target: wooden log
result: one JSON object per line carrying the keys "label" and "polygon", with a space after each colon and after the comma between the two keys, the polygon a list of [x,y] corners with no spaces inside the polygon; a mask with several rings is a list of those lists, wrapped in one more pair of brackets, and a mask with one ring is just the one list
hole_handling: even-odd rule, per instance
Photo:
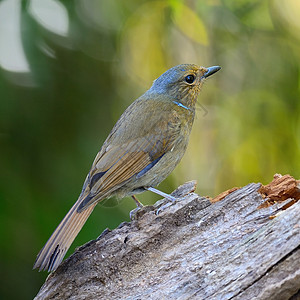
{"label": "wooden log", "polygon": [[[50,274],[35,299],[269,299],[298,299],[300,292],[300,200],[300,182],[293,179],[296,183],[292,194],[294,198],[284,197],[284,199],[277,198],[271,203],[265,204],[269,199],[261,184],[252,183],[242,188],[226,193],[215,202],[194,193],[196,182],[189,182],[178,188],[172,195],[184,198],[168,206],[166,199],[135,212],[131,223],[123,223],[117,228],[111,231],[107,229],[95,240],[88,243],[76,250],[74,254],[64,261],[54,273]],[[282,189],[292,185],[284,185],[281,180]]]}

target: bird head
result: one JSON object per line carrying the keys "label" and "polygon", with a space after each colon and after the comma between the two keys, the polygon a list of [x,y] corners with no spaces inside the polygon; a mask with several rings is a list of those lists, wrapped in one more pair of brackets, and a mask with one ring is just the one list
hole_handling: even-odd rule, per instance
{"label": "bird head", "polygon": [[196,102],[197,97],[200,91],[203,84],[204,80],[221,69],[221,67],[217,66],[207,67],[209,68],[202,67],[192,64],[182,64],[172,68],[168,70],[155,80],[149,92],[154,93],[167,95],[173,99],[189,107],[194,107]]}

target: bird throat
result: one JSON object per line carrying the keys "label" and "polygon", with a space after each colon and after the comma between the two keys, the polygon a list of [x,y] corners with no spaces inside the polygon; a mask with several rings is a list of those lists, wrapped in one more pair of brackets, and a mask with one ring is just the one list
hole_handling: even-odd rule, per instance
{"label": "bird throat", "polygon": [[171,95],[174,98],[173,103],[187,110],[192,111],[195,109],[196,101],[197,103],[197,98],[201,89],[202,84],[199,84],[201,85],[190,87],[184,86],[180,86],[179,88],[172,90]]}

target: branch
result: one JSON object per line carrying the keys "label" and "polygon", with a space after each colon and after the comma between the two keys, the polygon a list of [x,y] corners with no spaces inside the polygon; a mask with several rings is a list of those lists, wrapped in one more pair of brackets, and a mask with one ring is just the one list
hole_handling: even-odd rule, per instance
{"label": "branch", "polygon": [[286,180],[294,181],[293,198],[285,197],[270,201],[268,195],[276,190],[274,181],[265,187],[252,183],[242,188],[225,192],[213,201],[193,193],[196,183],[189,182],[178,188],[172,195],[179,197],[185,196],[182,200],[160,210],[158,215],[156,210],[167,203],[165,199],[136,212],[131,223],[123,223],[112,231],[107,229],[95,240],[88,243],[76,250],[74,254],[64,261],[54,273],[50,274],[35,299],[288,299],[300,291],[300,200],[300,183],[287,174]]}

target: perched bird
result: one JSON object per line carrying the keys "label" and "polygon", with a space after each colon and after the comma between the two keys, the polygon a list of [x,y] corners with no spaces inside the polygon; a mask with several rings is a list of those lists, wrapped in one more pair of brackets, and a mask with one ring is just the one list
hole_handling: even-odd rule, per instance
{"label": "perched bird", "polygon": [[169,175],[180,161],[186,150],[195,114],[195,105],[204,80],[222,68],[215,66],[207,68],[191,64],[183,64],[171,68],[154,81],[152,87],[129,106],[121,116],[115,125],[98,153],[86,178],[79,198],[55,230],[38,255],[34,265],[34,269],[53,271],[57,269],[68,249],[98,202],[110,197],[115,196],[122,198],[126,196],[133,196],[138,206],[142,206],[133,195],[149,190],[174,201],[173,197],[154,188]]}

